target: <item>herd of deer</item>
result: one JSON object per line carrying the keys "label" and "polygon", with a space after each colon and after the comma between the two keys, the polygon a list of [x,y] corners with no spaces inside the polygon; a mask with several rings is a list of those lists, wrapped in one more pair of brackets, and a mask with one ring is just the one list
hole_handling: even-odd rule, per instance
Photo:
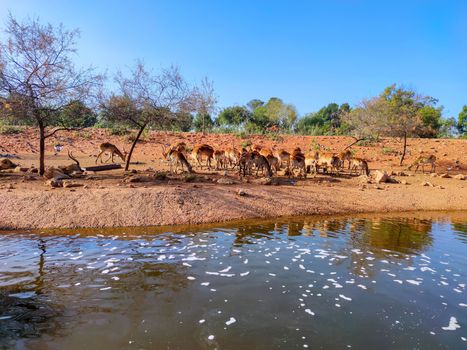
{"label": "herd of deer", "polygon": [[[348,150],[338,153],[310,151],[303,154],[300,148],[296,148],[291,152],[281,149],[277,150],[255,146],[238,150],[233,147],[225,150],[216,150],[211,146],[206,144],[196,145],[189,154],[187,146],[183,141],[169,146],[162,145],[162,155],[169,164],[170,172],[177,172],[180,166],[183,173],[185,167],[189,173],[193,172],[193,166],[188,162],[189,155],[196,166],[202,169],[204,165],[210,170],[214,161],[216,169],[237,169],[241,176],[252,175],[254,170],[256,176],[260,173],[271,177],[281,169],[285,169],[285,174],[293,178],[298,169],[298,176],[306,177],[307,173],[318,173],[321,169],[322,173],[337,174],[345,168],[346,161],[351,174],[362,174],[369,175],[368,163],[365,159],[353,157],[352,152]],[[113,144],[107,142],[100,145],[100,152],[96,159],[96,164],[100,158],[103,163],[102,156],[108,153],[108,158],[103,162],[114,161],[114,155],[125,161],[127,156],[127,152],[122,152]],[[436,156],[432,155],[418,157],[407,169],[411,170],[414,166],[416,173],[421,165],[423,174],[425,165],[431,165],[431,172],[435,171]],[[0,163],[0,170],[5,170],[17,166],[7,159],[3,159]],[[70,157],[79,165],[79,163],[74,157]]]}

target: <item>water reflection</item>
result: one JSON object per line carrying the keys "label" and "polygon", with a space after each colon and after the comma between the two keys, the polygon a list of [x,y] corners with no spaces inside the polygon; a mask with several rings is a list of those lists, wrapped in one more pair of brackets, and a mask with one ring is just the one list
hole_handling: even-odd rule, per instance
{"label": "water reflection", "polygon": [[[449,322],[448,314],[455,314],[460,322],[467,322],[466,315],[458,310],[465,306],[466,263],[465,246],[467,235],[465,214],[435,218],[407,216],[398,217],[310,218],[227,225],[223,228],[204,227],[162,232],[156,229],[102,231],[82,230],[64,235],[57,232],[0,235],[0,347],[109,348],[200,348],[258,348],[320,346],[325,344],[330,348],[377,346],[383,348],[388,344],[408,347],[447,344],[457,347],[463,341],[459,335],[434,337],[430,333]],[[337,325],[341,332],[339,336],[329,337]],[[375,330],[375,336],[363,336],[368,328]],[[404,321],[404,328],[394,327]]]}

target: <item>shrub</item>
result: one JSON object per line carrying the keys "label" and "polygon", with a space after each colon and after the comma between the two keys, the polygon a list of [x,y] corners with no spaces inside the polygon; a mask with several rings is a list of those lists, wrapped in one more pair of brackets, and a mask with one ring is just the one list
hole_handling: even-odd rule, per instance
{"label": "shrub", "polygon": [[128,128],[129,127],[118,125],[112,125],[108,130],[110,135],[122,136],[127,135],[132,131]]}
{"label": "shrub", "polygon": [[5,135],[10,135],[19,134],[22,132],[22,128],[17,126],[7,125],[1,125],[0,123],[0,134]]}

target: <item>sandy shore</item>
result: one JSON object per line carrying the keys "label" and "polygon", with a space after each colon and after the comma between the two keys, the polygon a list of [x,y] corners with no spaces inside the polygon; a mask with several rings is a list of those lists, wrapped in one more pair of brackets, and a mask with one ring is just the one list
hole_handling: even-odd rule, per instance
{"label": "sandy shore", "polygon": [[[467,210],[467,190],[464,186],[465,181],[437,178],[429,180],[436,187],[422,186],[420,182],[428,176],[407,177],[411,185],[393,184],[380,184],[378,190],[373,184],[362,189],[355,179],[345,180],[338,183],[313,183],[299,182],[294,186],[264,186],[249,184],[222,185],[216,184],[196,184],[162,185],[150,187],[122,188],[57,189],[49,191],[37,190],[14,190],[1,192],[0,219],[0,229],[32,229],[39,228],[144,226],[209,223],[252,218],[268,218],[297,215],[338,214],[405,211],[416,210]],[[238,189],[243,189],[248,195],[238,196]]]}

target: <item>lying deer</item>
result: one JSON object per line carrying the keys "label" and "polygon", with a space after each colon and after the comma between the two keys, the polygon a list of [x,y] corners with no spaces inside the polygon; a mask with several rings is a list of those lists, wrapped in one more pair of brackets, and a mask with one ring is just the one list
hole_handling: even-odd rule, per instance
{"label": "lying deer", "polygon": [[111,158],[112,164],[114,161],[114,155],[116,155],[121,158],[124,163],[126,160],[127,153],[125,150],[123,153],[114,145],[110,143],[106,142],[102,143],[99,147],[101,151],[98,155],[96,159],[96,164],[99,159],[101,159],[101,163],[103,163],[101,158],[104,153],[108,153],[110,154],[108,158],[104,161],[104,163],[108,162]]}
{"label": "lying deer", "polygon": [[2,170],[15,169],[18,165],[14,163],[9,159],[5,158],[0,160],[0,170]]}
{"label": "lying deer", "polygon": [[421,156],[416,159],[408,168],[408,170],[411,170],[413,166],[416,166],[415,170],[415,174],[416,173],[420,165],[422,166],[422,173],[424,173],[424,166],[427,164],[431,164],[431,172],[434,172],[436,167],[435,163],[436,161],[436,156],[434,155],[430,155],[428,156]]}

